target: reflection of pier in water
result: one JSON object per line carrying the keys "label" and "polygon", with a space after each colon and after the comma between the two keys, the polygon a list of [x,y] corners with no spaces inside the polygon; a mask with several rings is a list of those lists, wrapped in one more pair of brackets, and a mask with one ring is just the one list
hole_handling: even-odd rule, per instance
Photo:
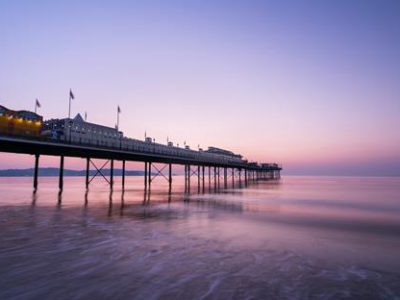
{"label": "reflection of pier in water", "polygon": [[[224,211],[232,213],[255,212],[261,212],[256,202],[248,201],[244,202],[237,198],[242,198],[248,193],[257,197],[258,190],[258,186],[263,186],[264,191],[266,184],[271,191],[279,188],[281,181],[268,181],[261,185],[257,184],[237,184],[236,188],[218,189],[214,189],[214,185],[212,184],[203,189],[192,191],[190,192],[181,185],[177,189],[173,191],[162,185],[155,186],[152,190],[146,189],[114,189],[108,190],[93,188],[80,190],[81,196],[75,198],[73,206],[81,202],[85,211],[94,209],[100,212],[104,209],[109,217],[118,215],[123,216],[128,216],[141,219],[146,218],[157,218],[163,215],[164,217],[173,218],[174,210],[164,210],[170,206],[179,203],[200,209],[220,211]],[[70,197],[69,193],[60,193],[58,192],[54,194],[57,209],[71,209]],[[41,198],[48,198],[48,193],[37,193],[33,192],[31,204],[32,208],[41,203]],[[276,210],[276,208],[268,207],[269,212]]]}
{"label": "reflection of pier in water", "polygon": [[[86,190],[83,196],[83,209],[86,211],[91,209],[90,203],[97,203],[91,208],[100,209],[105,209],[107,216],[110,217],[117,215],[122,216],[127,216],[140,219],[147,218],[158,218],[163,217],[170,218],[174,218],[175,211],[160,209],[160,205],[167,205],[167,207],[175,203],[183,203],[186,205],[195,206],[199,208],[212,208],[218,210],[239,213],[244,212],[244,207],[241,202],[231,201],[218,197],[213,199],[212,195],[233,195],[237,194],[237,190],[227,190],[222,193],[219,191],[208,193],[192,194],[179,192],[152,191],[144,190],[140,193],[135,192],[129,193],[123,190],[119,192],[111,190],[107,193],[107,206],[99,205],[98,201],[91,201],[90,190]],[[40,200],[40,196],[36,193],[32,193],[32,199],[31,206],[33,209]],[[56,205],[57,209],[63,209],[62,202],[63,194],[57,193],[57,201]],[[72,209],[67,205],[64,209]],[[92,197],[96,197],[98,194],[94,193]]]}

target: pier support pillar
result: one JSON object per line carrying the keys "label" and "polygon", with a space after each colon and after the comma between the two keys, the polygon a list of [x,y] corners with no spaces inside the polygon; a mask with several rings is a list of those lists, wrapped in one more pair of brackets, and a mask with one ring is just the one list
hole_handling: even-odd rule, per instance
{"label": "pier support pillar", "polygon": [[208,166],[208,175],[209,189],[211,189],[211,168],[212,167]]}
{"label": "pier support pillar", "polygon": [[90,158],[86,158],[86,177],[85,184],[87,190],[89,187],[89,176],[90,162]]}
{"label": "pier support pillar", "polygon": [[169,191],[171,191],[172,187],[172,165],[170,162],[169,167],[169,176],[168,180],[169,184]]}
{"label": "pier support pillar", "polygon": [[110,168],[110,186],[111,190],[113,187],[114,181],[113,183],[114,167],[114,161],[115,160],[111,159]]}
{"label": "pier support pillar", "polygon": [[122,162],[122,188],[124,191],[125,187],[125,168],[126,162],[124,159]]}
{"label": "pier support pillar", "polygon": [[203,164],[202,169],[202,190],[204,194],[205,188],[205,167]]}
{"label": "pier support pillar", "polygon": [[233,167],[232,169],[232,185],[233,189],[235,185],[235,171]]}
{"label": "pier support pillar", "polygon": [[217,170],[217,177],[218,175],[217,179],[218,178],[217,182],[218,186],[218,189],[220,189],[220,167],[218,167]]}
{"label": "pier support pillar", "polygon": [[184,165],[184,183],[185,193],[187,190],[187,165]]}
{"label": "pier support pillar", "polygon": [[224,167],[224,188],[227,189],[227,169],[228,168]]}
{"label": "pier support pillar", "polygon": [[153,163],[149,162],[148,165],[148,181],[149,191],[151,188],[151,183],[152,179],[151,172],[151,164]]}
{"label": "pier support pillar", "polygon": [[200,166],[199,164],[197,170],[198,184],[198,193],[200,193]]}
{"label": "pier support pillar", "polygon": [[148,173],[147,175],[148,168],[148,164],[149,163],[145,162],[144,175],[144,186],[146,191],[147,189],[147,185]]}
{"label": "pier support pillar", "polygon": [[62,156],[60,157],[60,161],[59,178],[59,191],[61,192],[63,189],[63,181],[64,165],[64,156]]}
{"label": "pier support pillar", "polygon": [[188,182],[188,192],[190,193],[191,177],[191,166],[189,165],[187,166]]}
{"label": "pier support pillar", "polygon": [[216,190],[217,189],[217,185],[216,172],[216,167],[214,167],[214,189]]}
{"label": "pier support pillar", "polygon": [[40,155],[39,154],[35,154],[35,163],[34,174],[34,178],[33,182],[34,192],[38,191],[37,190],[38,184],[38,173],[39,163],[39,159]]}
{"label": "pier support pillar", "polygon": [[238,170],[239,174],[239,188],[241,185],[241,174],[242,170],[240,169]]}
{"label": "pier support pillar", "polygon": [[185,165],[185,187],[187,193],[189,190],[189,170],[188,165]]}

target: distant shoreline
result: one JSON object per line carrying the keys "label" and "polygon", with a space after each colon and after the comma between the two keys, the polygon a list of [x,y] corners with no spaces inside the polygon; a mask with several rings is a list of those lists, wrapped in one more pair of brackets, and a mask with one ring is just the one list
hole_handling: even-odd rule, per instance
{"label": "distant shoreline", "polygon": [[[288,176],[293,177],[333,177],[364,178],[378,178],[383,177],[387,178],[389,177],[396,178],[400,177],[400,174],[367,175],[355,174],[342,174],[344,175],[336,174],[282,174],[282,177]],[[34,168],[28,168],[26,169],[8,169],[0,170],[0,177],[32,177],[34,173]],[[59,168],[54,168],[50,167],[48,168],[39,168],[39,176],[44,177],[59,177]],[[78,170],[64,169],[64,177],[86,177],[86,170]],[[126,176],[144,176],[144,171],[134,170],[126,170],[125,173]],[[114,176],[122,176],[122,169],[114,169]],[[110,169],[103,169],[102,171],[103,175],[108,176],[110,175]],[[96,175],[97,170],[91,168],[89,175],[92,176]],[[178,173],[179,174],[173,174],[173,176],[182,175]]]}
{"label": "distant shoreline", "polygon": [[[29,177],[33,176],[34,172],[34,168],[30,168],[26,169],[12,169],[0,170],[0,177]],[[39,176],[44,177],[55,177],[59,176],[59,168],[39,168]],[[64,177],[79,177],[86,176],[86,170],[76,170],[64,169]],[[126,176],[143,176],[145,172],[134,170],[126,170],[125,173]],[[114,169],[114,176],[122,176],[122,169]],[[110,175],[110,169],[103,169],[102,172],[103,175],[108,176]],[[89,176],[94,176],[97,172],[97,170],[93,169],[89,171]]]}

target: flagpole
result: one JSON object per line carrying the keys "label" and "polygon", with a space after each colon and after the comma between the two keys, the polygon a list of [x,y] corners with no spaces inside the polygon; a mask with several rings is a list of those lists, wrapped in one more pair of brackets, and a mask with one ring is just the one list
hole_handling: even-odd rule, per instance
{"label": "flagpole", "polygon": [[119,115],[120,111],[119,110],[119,106],[117,109],[117,130],[119,130]]}
{"label": "flagpole", "polygon": [[71,142],[72,121],[71,118],[71,101],[73,98],[72,90],[70,88],[69,95],[69,105],[68,118],[69,122],[68,120],[69,126],[68,126],[69,128],[69,142]]}
{"label": "flagpole", "polygon": [[41,106],[40,103],[36,97],[35,102],[35,109],[34,110],[36,115],[37,113],[38,108],[42,107]]}
{"label": "flagpole", "polygon": [[70,92],[69,99],[69,108],[68,117],[70,120],[71,110],[71,94]]}

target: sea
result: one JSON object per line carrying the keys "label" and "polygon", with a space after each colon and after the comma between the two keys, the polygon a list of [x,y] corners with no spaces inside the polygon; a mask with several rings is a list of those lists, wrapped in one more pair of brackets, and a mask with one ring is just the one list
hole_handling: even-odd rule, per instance
{"label": "sea", "polygon": [[83,177],[65,177],[63,194],[58,194],[58,177],[40,177],[38,192],[32,193],[32,178],[0,178],[0,299],[285,299],[400,299],[400,177],[325,177],[283,176],[280,180],[243,183],[218,189],[205,178],[205,189],[197,187],[197,180],[192,180],[190,193],[185,191],[183,176],[174,176],[171,192],[164,177],[154,178],[150,192],[145,192],[142,176],[127,177],[125,192],[118,177],[111,192],[106,180],[100,177],[94,180],[86,191]]}

